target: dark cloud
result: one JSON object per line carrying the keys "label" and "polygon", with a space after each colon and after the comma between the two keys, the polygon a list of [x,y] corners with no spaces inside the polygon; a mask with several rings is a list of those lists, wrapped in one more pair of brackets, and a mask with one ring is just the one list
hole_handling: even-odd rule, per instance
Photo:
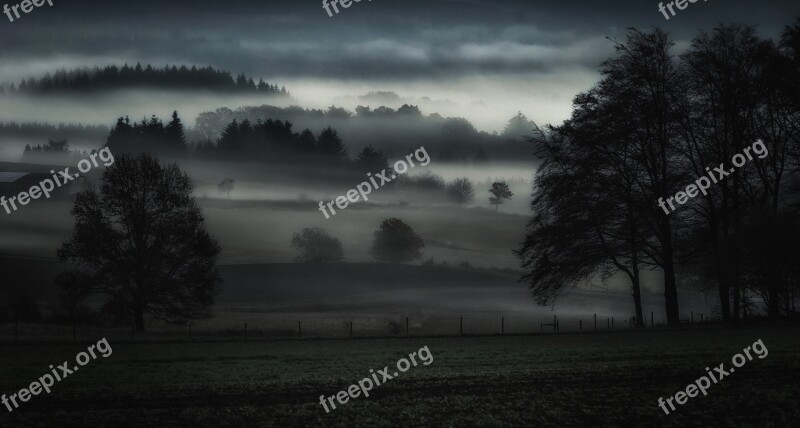
{"label": "dark cloud", "polygon": [[[501,130],[508,118],[521,111],[540,123],[555,123],[569,116],[573,95],[588,89],[598,78],[598,65],[613,53],[613,43],[605,38],[624,40],[627,27],[650,28],[657,25],[671,32],[681,48],[701,29],[710,29],[722,22],[741,22],[758,25],[762,36],[774,37],[800,13],[800,7],[795,0],[745,1],[699,0],[667,22],[658,10],[657,0],[550,0],[363,0],[329,18],[320,0],[147,0],[120,2],[76,0],[54,0],[56,6],[39,8],[14,23],[0,21],[0,84],[64,67],[130,63],[210,65],[285,85],[303,106],[321,108],[375,90],[392,90],[407,99],[433,98],[450,100],[447,106],[422,105],[443,114],[467,117],[481,130]],[[59,116],[68,119],[71,109]]]}
{"label": "dark cloud", "polygon": [[43,7],[13,23],[0,22],[3,44],[2,61],[19,63],[94,58],[98,61],[116,58],[147,62],[208,64],[253,74],[291,76],[300,78],[383,79],[451,78],[475,74],[548,73],[564,69],[592,69],[612,51],[604,36],[623,38],[626,26],[647,27],[657,25],[672,31],[677,39],[688,39],[697,28],[709,28],[719,22],[740,21],[761,25],[762,31],[771,37],[792,15],[800,13],[800,6],[790,1],[758,2],[697,2],[667,22],[659,12],[655,1],[554,1],[378,0],[358,2],[329,19],[319,1],[151,1],[129,2],[57,1],[55,8]]}

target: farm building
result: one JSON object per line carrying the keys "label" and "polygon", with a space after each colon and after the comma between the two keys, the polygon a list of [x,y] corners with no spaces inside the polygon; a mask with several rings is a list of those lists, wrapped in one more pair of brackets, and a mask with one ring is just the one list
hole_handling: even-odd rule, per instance
{"label": "farm building", "polygon": [[[0,162],[0,195],[8,198],[30,190],[32,186],[36,186],[43,181],[49,179],[53,182],[53,170],[56,174],[68,167],[63,166],[30,164],[10,162]],[[57,199],[70,198],[82,188],[83,179],[80,177],[59,187],[57,186],[51,193],[51,199]],[[74,173],[72,168],[69,173]]]}

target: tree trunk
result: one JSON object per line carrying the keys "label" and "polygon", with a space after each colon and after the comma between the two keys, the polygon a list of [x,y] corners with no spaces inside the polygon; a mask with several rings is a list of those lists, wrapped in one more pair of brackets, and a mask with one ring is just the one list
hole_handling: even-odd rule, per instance
{"label": "tree trunk", "polygon": [[769,288],[769,297],[768,316],[771,321],[775,321],[779,317],[780,305],[779,307],[780,302],[779,291],[776,286],[772,285]]}
{"label": "tree trunk", "polygon": [[663,230],[664,235],[663,252],[664,288],[665,303],[667,315],[667,324],[670,326],[678,326],[680,323],[676,281],[674,267],[674,252],[671,232],[671,228],[668,222]]}
{"label": "tree trunk", "polygon": [[631,269],[632,277],[631,277],[636,316],[636,327],[640,328],[644,327],[641,299],[641,292],[639,271],[638,264],[638,249],[637,240],[638,236],[634,211],[632,205],[628,204],[627,214],[628,213],[627,223],[629,228],[629,239],[631,254]]}
{"label": "tree trunk", "polygon": [[144,330],[144,308],[140,306],[135,309],[135,315],[134,313],[135,319],[135,331],[138,332],[143,332]]}
{"label": "tree trunk", "polygon": [[719,286],[719,298],[720,308],[722,311],[722,321],[726,322],[730,322],[731,318],[731,298],[730,291],[728,288],[728,284],[725,283],[725,273],[721,273],[717,275]]}
{"label": "tree trunk", "polygon": [[677,294],[677,289],[675,280],[674,267],[672,261],[671,261],[665,265],[665,292],[664,292],[666,304],[667,320],[667,324],[670,326],[677,326],[680,324],[679,313],[679,308]]}
{"label": "tree trunk", "polygon": [[733,280],[734,296],[732,317],[734,322],[740,321],[740,304],[742,293],[740,269],[741,263],[740,249],[741,225],[741,214],[739,194],[740,179],[738,174],[733,174],[733,192],[732,196],[733,214],[733,267]]}
{"label": "tree trunk", "polygon": [[641,296],[640,281],[638,268],[638,264],[635,260],[633,263],[633,277],[632,282],[636,316],[636,327],[640,328],[644,327],[643,313],[641,301]]}
{"label": "tree trunk", "polygon": [[776,321],[780,314],[781,297],[780,294],[780,282],[777,275],[772,273],[767,276],[768,285],[767,283],[768,297],[769,300],[768,305],[768,316],[771,321]]}
{"label": "tree trunk", "polygon": [[730,291],[728,279],[725,268],[725,263],[722,249],[717,234],[717,220],[711,222],[710,230],[716,271],[716,275],[718,283],[718,290],[720,301],[720,306],[722,317],[724,322],[730,322],[731,315],[730,304]]}

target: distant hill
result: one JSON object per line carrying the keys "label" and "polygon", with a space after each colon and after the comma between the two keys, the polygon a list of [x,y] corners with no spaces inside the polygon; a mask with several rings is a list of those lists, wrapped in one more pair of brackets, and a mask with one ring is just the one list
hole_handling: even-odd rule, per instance
{"label": "distant hill", "polygon": [[[253,311],[349,313],[385,313],[413,310],[429,310],[463,312],[518,312],[539,313],[551,317],[553,307],[536,307],[525,286],[517,283],[517,275],[507,272],[436,265],[428,266],[363,263],[312,265],[293,263],[266,264],[223,265],[219,267],[225,285],[215,302],[220,311]],[[63,265],[54,260],[0,255],[0,270],[5,275],[0,284],[0,309],[5,302],[5,295],[21,295],[30,297],[42,304],[55,301],[59,292],[52,280],[63,270]],[[622,316],[634,310],[628,292],[596,292],[578,289],[561,298],[558,304],[559,316],[589,316],[593,313]],[[710,314],[708,303],[703,296],[686,292],[681,295],[681,308],[686,317],[690,312]],[[663,294],[647,293],[642,297],[646,312],[663,310]]]}
{"label": "distant hill", "polygon": [[[198,114],[194,128],[187,133],[187,139],[195,141],[216,140],[233,121],[256,123],[267,119],[287,121],[301,129],[306,127],[316,133],[330,126],[336,130],[351,152],[355,152],[368,145],[383,151],[391,157],[405,153],[420,146],[425,146],[437,162],[470,162],[476,160],[481,162],[490,161],[514,161],[533,162],[535,158],[531,151],[531,145],[519,132],[520,126],[509,127],[501,134],[479,131],[466,119],[459,117],[444,117],[435,113],[424,115],[417,106],[407,104],[395,109],[383,106],[373,109],[361,105],[353,112],[340,107],[331,106],[327,110],[307,109],[298,106],[282,107],[271,105],[250,106],[233,109],[224,107]],[[533,134],[534,123],[521,115],[510,119],[509,124],[521,124],[527,134]],[[484,155],[480,160],[479,153]]]}
{"label": "distant hill", "polygon": [[242,74],[233,77],[229,71],[217,70],[209,66],[205,67],[168,65],[162,68],[138,64],[131,66],[126,64],[121,67],[112,65],[101,68],[77,68],[69,71],[62,69],[38,79],[33,77],[21,81],[18,86],[11,85],[5,92],[38,95],[74,94],[88,94],[101,91],[125,89],[148,88],[183,90],[206,90],[231,93],[263,94],[290,97],[288,91],[283,87],[260,80],[256,82],[253,78]]}
{"label": "distant hill", "polygon": [[[506,274],[491,271],[440,266],[425,266],[367,263],[355,263],[320,265],[311,265],[292,263],[270,264],[222,265],[219,269],[224,281],[222,293],[218,298],[218,303],[238,303],[258,301],[275,301],[331,297],[375,291],[386,291],[410,288],[444,288],[502,286],[515,285],[516,277]],[[0,269],[4,274],[0,294],[21,290],[37,299],[50,300],[59,295],[53,280],[64,268],[61,263],[53,259],[46,259],[0,255]]]}
{"label": "distant hill", "polygon": [[262,264],[220,266],[220,271],[225,281],[224,289],[219,299],[219,303],[237,303],[259,301],[274,301],[306,299],[311,300],[328,297],[338,297],[363,293],[406,289],[465,288],[515,286],[517,277],[505,273],[474,269],[467,269],[443,266],[423,266],[398,264],[356,263],[313,265],[290,263]]}

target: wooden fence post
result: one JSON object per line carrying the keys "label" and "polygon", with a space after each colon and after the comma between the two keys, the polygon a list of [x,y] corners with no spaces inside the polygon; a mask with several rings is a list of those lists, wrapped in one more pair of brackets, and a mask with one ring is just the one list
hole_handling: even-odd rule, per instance
{"label": "wooden fence post", "polygon": [[463,335],[463,317],[464,316],[460,317],[460,335]]}
{"label": "wooden fence post", "polygon": [[579,320],[579,331],[582,331],[582,320]]}
{"label": "wooden fence post", "polygon": [[654,325],[654,313],[655,312],[651,311],[651,327],[655,326]]}
{"label": "wooden fence post", "polygon": [[353,336],[353,321],[350,321],[350,328],[349,335],[351,339]]}

